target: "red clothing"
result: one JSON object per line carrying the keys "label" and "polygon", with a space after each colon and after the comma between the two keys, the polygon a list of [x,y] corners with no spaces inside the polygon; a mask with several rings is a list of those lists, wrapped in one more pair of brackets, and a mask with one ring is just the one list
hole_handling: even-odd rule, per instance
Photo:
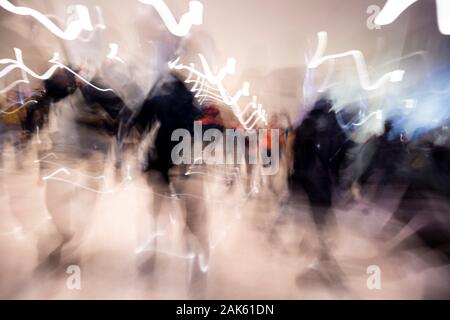
{"label": "red clothing", "polygon": [[262,147],[267,148],[265,149],[271,150],[272,146],[272,130],[274,130],[278,131],[279,139],[279,144],[280,146],[284,144],[284,140],[280,129],[273,128],[269,128],[268,127],[266,136],[262,139]]}
{"label": "red clothing", "polygon": [[222,119],[220,115],[220,110],[216,107],[212,105],[209,106],[204,108],[202,111],[203,116],[199,120],[202,124],[203,125],[208,126],[206,125],[224,126],[223,120]]}

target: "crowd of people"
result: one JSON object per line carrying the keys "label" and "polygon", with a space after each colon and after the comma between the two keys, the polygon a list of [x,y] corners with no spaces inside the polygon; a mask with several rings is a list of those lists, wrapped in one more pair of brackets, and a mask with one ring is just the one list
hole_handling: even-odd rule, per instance
{"label": "crowd of people", "polygon": [[[155,197],[147,213],[155,217],[161,215],[164,202],[176,197],[182,200],[185,217],[184,237],[186,252],[192,254],[192,267],[188,278],[191,291],[197,294],[206,290],[210,250],[207,209],[204,203],[204,180],[188,173],[188,165],[174,165],[171,155],[176,142],[171,139],[173,131],[181,128],[193,133],[194,121],[200,121],[205,129],[214,128],[222,131],[230,127],[244,131],[237,120],[225,121],[222,114],[226,108],[210,101],[199,103],[185,83],[182,75],[168,71],[159,78],[146,95],[130,78],[124,90],[132,99],[126,100],[114,91],[101,91],[82,81],[74,74],[61,68],[37,89],[13,88],[2,96],[0,119],[0,157],[8,144],[13,148],[16,170],[20,169],[31,150],[37,154],[30,156],[39,162],[40,177],[45,182],[45,205],[60,237],[60,243],[49,252],[45,249],[39,252],[37,269],[46,270],[77,261],[84,228],[74,226],[75,220],[68,214],[75,203],[84,217],[89,217],[101,192],[101,179],[93,178],[103,176],[108,158],[113,160],[118,184],[125,179],[130,166],[139,167]],[[299,275],[297,281],[331,279],[337,283],[344,283],[343,274],[333,254],[333,234],[328,231],[336,226],[335,209],[360,201],[368,202],[368,207],[382,206],[394,194],[400,193],[391,217],[380,230],[377,237],[387,243],[408,226],[414,230],[411,235],[381,254],[388,256],[419,247],[436,253],[438,265],[450,264],[450,220],[448,216],[448,202],[450,195],[450,142],[447,124],[409,134],[396,127],[392,119],[384,119],[383,133],[373,135],[361,143],[352,138],[357,126],[341,126],[331,98],[318,98],[313,106],[302,106],[308,113],[297,123],[292,123],[287,114],[273,112],[266,127],[279,131],[280,172],[284,175],[282,187],[275,183],[276,176],[262,176],[258,165],[247,163],[243,166],[227,164],[220,168],[226,184],[232,189],[239,182],[236,177],[243,177],[247,198],[265,201],[261,194],[269,194],[278,204],[277,214],[267,234],[273,244],[279,237],[280,224],[302,224],[304,213],[310,214],[319,244],[315,251],[316,259],[307,272]],[[55,172],[65,168],[76,168],[85,175],[81,188],[52,177]],[[137,269],[144,274],[154,272],[157,253],[153,253],[140,262]],[[104,68],[90,83],[101,88],[108,88],[108,68]],[[261,147],[269,153],[274,142],[269,134]],[[157,236],[148,245],[157,249]],[[364,219],[368,212],[362,211],[359,219]],[[137,157],[144,145],[144,157]],[[417,220],[421,223],[411,227],[411,223]],[[149,236],[158,231],[154,230],[148,230]]]}

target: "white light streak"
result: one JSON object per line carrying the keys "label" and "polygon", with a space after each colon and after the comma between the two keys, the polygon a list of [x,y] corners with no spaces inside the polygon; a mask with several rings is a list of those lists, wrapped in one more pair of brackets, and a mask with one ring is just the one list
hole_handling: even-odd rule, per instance
{"label": "white light streak", "polygon": [[108,59],[115,60],[120,62],[124,64],[125,64],[124,60],[117,56],[118,52],[118,48],[119,48],[117,44],[115,43],[109,43],[110,51],[108,55],[107,56]]}
{"label": "white light streak", "polygon": [[[387,25],[392,23],[408,8],[419,0],[388,0],[382,10],[378,15],[374,21],[378,25]],[[450,1],[446,0],[436,0],[437,14],[438,24],[440,32],[445,35],[450,35]]]}
{"label": "white light streak", "polygon": [[34,160],[34,163],[38,163],[41,162],[50,157],[53,157],[57,159],[57,157],[55,153],[50,153],[46,155],[45,156],[38,160]]}
{"label": "white light streak", "polygon": [[186,36],[189,32],[193,25],[201,25],[203,22],[203,4],[198,1],[189,1],[189,11],[182,16],[179,23],[178,23],[170,10],[167,5],[163,0],[139,0],[141,3],[153,6],[161,17],[168,30],[174,35],[180,37]]}
{"label": "white light streak", "polygon": [[447,0],[436,0],[437,12],[438,24],[440,32],[445,35],[450,35],[450,2]]}
{"label": "white light streak", "polygon": [[[96,9],[98,17],[99,23],[95,24],[93,27],[93,29],[88,35],[83,37],[81,33],[76,39],[84,42],[90,42],[98,30],[105,30],[107,26],[105,26],[101,9],[99,6],[96,6]],[[46,16],[57,21],[62,25],[64,24],[64,21],[55,15],[49,14],[46,15]],[[72,11],[74,6],[68,7],[68,11]]]}
{"label": "white light streak", "polygon": [[30,100],[23,104],[19,107],[14,110],[9,112],[10,111],[6,111],[0,110],[0,114],[6,114],[8,115],[13,114],[19,111],[24,108],[31,103],[37,103],[37,101],[35,100]]}
{"label": "white light streak", "polygon": [[36,73],[25,65],[23,59],[21,50],[17,48],[13,48],[16,56],[16,60],[12,59],[0,59],[0,64],[9,65],[0,71],[0,78],[4,77],[12,71],[16,69],[20,69],[24,71],[28,74],[38,79],[43,80],[49,79],[54,73],[57,69],[61,68],[65,69],[70,72],[82,81],[88,85],[100,91],[104,92],[113,90],[109,88],[107,89],[100,88],[94,85],[74,71],[68,67],[58,61],[59,57],[59,53],[55,52],[53,58],[49,62],[53,64],[46,72],[41,75]]}
{"label": "white light streak", "polygon": [[[62,172],[70,176],[71,172],[66,168],[63,167],[48,175],[41,179],[45,181],[52,180],[67,183],[76,187],[95,193],[104,195],[105,194],[110,194],[115,193],[117,189],[118,189],[127,182],[133,180],[128,171],[127,177],[113,189],[108,189],[104,191],[100,191],[93,188],[87,187],[83,185],[73,181],[66,179],[57,177],[58,174]],[[88,178],[96,180],[106,180],[105,176],[96,176],[98,177],[88,175],[78,171],[76,173]],[[58,164],[50,161],[40,160],[36,160],[35,162],[40,162],[52,164]]]}
{"label": "white light streak", "polygon": [[374,21],[378,25],[385,25],[390,24],[396,20],[405,10],[413,4],[419,0],[388,0],[382,10],[378,15]]}
{"label": "white light streak", "polygon": [[361,121],[357,123],[353,123],[354,126],[360,126],[367,122],[368,120],[374,116],[375,116],[377,120],[381,120],[383,114],[381,110],[376,110],[378,111],[373,112],[368,115],[363,119]]}
{"label": "white light streak", "polygon": [[106,29],[106,25],[105,25],[102,12],[101,7],[97,6],[95,7],[97,12],[99,23],[97,24],[93,27],[93,31],[86,37],[83,37],[81,34],[78,38],[78,40],[80,40],[84,42],[88,42],[92,40],[93,36],[95,35],[97,30],[104,30]]}
{"label": "white light streak", "polygon": [[18,226],[13,229],[10,231],[4,232],[0,232],[0,236],[9,236],[13,235],[17,240],[22,240],[31,235],[35,232],[41,227],[50,221],[53,218],[50,216],[46,216],[38,223],[31,229],[26,233],[24,233],[24,230],[22,226]]}
{"label": "white light streak", "polygon": [[29,82],[30,81],[21,79],[22,80],[19,80],[15,81],[0,91],[0,95],[4,95],[9,91],[19,84],[29,84]]}
{"label": "white light streak", "polygon": [[0,6],[6,10],[10,12],[18,15],[27,16],[31,16],[41,23],[43,25],[51,32],[57,36],[63,39],[68,40],[75,40],[83,30],[93,31],[93,27],[87,7],[81,5],[77,5],[69,7],[67,11],[74,11],[78,18],[68,23],[66,30],[62,30],[45,15],[38,11],[27,7],[18,7],[13,4],[7,0],[0,0]]}
{"label": "white light streak", "polygon": [[61,172],[62,172],[68,175],[71,175],[70,171],[64,168],[61,168],[57,170],[51,174],[42,178],[43,181],[48,180],[52,178]]}
{"label": "white light streak", "polygon": [[[260,120],[267,124],[266,113],[261,104],[256,103],[256,96],[246,107],[244,113],[241,109],[238,103],[241,97],[245,96],[249,96],[250,83],[244,82],[241,89],[233,96],[230,95],[223,85],[223,81],[226,76],[235,73],[236,60],[232,58],[227,58],[227,64],[219,70],[216,75],[212,72],[210,67],[203,55],[199,54],[200,61],[201,61],[204,73],[198,71],[192,63],[188,66],[179,63],[180,57],[168,63],[169,69],[182,70],[186,70],[190,72],[185,83],[195,83],[191,90],[192,92],[196,92],[195,97],[201,99],[201,101],[210,100],[216,101],[230,106],[233,112],[246,130],[249,130],[255,127]],[[247,120],[243,120],[243,116],[250,105],[254,110]],[[192,80],[194,74],[198,79]],[[251,119],[253,122],[249,125]],[[217,93],[211,91],[219,91]]]}
{"label": "white light streak", "polygon": [[308,64],[307,67],[311,69],[315,69],[322,64],[327,61],[350,56],[353,57],[360,82],[363,89],[367,91],[372,91],[377,89],[387,82],[398,82],[402,81],[404,74],[404,70],[395,70],[384,75],[377,81],[372,84],[369,77],[366,63],[362,52],[358,50],[351,50],[343,53],[324,56],[327,45],[327,32],[318,32],[318,47],[312,59]]}
{"label": "white light streak", "polygon": [[36,126],[36,131],[37,143],[39,144],[43,143],[42,142],[40,138],[40,130],[39,126]]}

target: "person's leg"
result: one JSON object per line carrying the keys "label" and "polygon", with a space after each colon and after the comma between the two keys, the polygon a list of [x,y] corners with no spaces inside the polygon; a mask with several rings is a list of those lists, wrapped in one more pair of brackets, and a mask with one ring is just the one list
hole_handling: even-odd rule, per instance
{"label": "person's leg", "polygon": [[197,177],[192,177],[177,185],[181,192],[188,195],[182,197],[185,211],[186,222],[184,232],[184,236],[187,253],[195,258],[189,260],[187,273],[189,291],[191,295],[198,298],[205,296],[207,288],[207,278],[209,266],[210,246],[209,241],[208,220],[206,208],[204,200],[203,183],[202,179]]}
{"label": "person's leg", "polygon": [[344,275],[333,254],[335,238],[336,220],[332,205],[332,188],[329,177],[312,176],[302,178],[302,185],[306,192],[308,197],[313,222],[316,229],[315,232],[318,246],[314,261],[310,267],[309,273],[299,276],[297,280],[299,283],[312,275],[316,279],[342,290],[347,290],[342,282]]}
{"label": "person's leg", "polygon": [[301,184],[307,195],[309,203],[311,210],[312,219],[318,231],[319,232],[323,232],[327,225],[328,221],[333,213],[331,209],[332,205],[332,200],[331,179],[320,175],[314,175],[306,174],[301,180]]}
{"label": "person's leg", "polygon": [[78,260],[80,253],[80,247],[85,239],[88,231],[94,221],[95,210],[100,194],[106,190],[105,181],[103,178],[106,158],[106,154],[102,152],[91,153],[91,154],[83,159],[80,156],[78,169],[80,173],[79,175],[75,174],[73,178],[75,182],[81,185],[76,187],[73,195],[72,212],[72,223],[74,230],[74,235],[70,242],[65,245],[63,249],[63,256],[65,260]]}
{"label": "person's leg", "polygon": [[389,219],[382,228],[380,236],[384,239],[388,239],[393,237],[399,233],[403,227],[407,225],[416,215],[422,208],[423,202],[423,194],[419,191],[410,186],[403,195],[398,206],[394,211]]}
{"label": "person's leg", "polygon": [[138,241],[139,245],[138,254],[140,255],[138,258],[138,269],[143,274],[152,274],[155,270],[157,260],[158,236],[158,222],[161,212],[163,206],[171,196],[169,185],[165,177],[158,171],[152,170],[147,173],[147,182],[151,189],[152,199],[148,212],[143,217],[145,221],[143,229],[140,225],[137,226],[138,230]]}
{"label": "person's leg", "polygon": [[49,255],[44,257],[45,253],[43,250],[40,250],[39,256],[39,261],[42,262],[46,257],[48,262],[55,266],[60,264],[61,258],[61,251],[64,245],[65,245],[73,238],[74,233],[71,216],[72,214],[72,201],[75,190],[73,186],[67,183],[49,179],[45,183],[45,203],[49,214],[60,238],[59,243],[55,249]]}

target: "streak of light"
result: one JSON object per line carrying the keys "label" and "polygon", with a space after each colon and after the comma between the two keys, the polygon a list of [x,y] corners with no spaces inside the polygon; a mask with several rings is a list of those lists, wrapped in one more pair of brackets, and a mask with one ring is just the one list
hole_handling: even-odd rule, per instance
{"label": "streak of light", "polygon": [[105,25],[101,8],[102,7],[96,6],[96,9],[99,22],[93,27],[93,31],[88,35],[85,37],[82,36],[84,35],[80,35],[78,38],[78,40],[85,42],[90,42],[98,30],[104,30],[106,29],[106,25]]}
{"label": "streak of light", "polygon": [[118,52],[118,48],[119,48],[117,44],[115,43],[109,43],[110,51],[107,56],[107,58],[118,61],[124,64],[125,64],[124,60],[117,56]]}
{"label": "streak of light", "polygon": [[55,54],[54,58],[48,62],[50,62],[53,63],[61,68],[65,69],[71,73],[85,83],[90,86],[99,91],[105,92],[109,91],[113,92],[114,91],[110,88],[105,89],[101,88],[98,87],[94,85],[87,80],[71,69],[63,64],[55,60],[55,56],[57,56],[57,54]]}
{"label": "streak of light", "polygon": [[19,111],[24,108],[31,103],[37,103],[37,101],[35,100],[32,100],[28,101],[20,106],[20,107],[15,109],[15,110],[8,112],[10,111],[6,111],[0,110],[0,114],[13,114]]}
{"label": "streak of light", "polygon": [[[380,67],[384,67],[394,63],[398,62],[415,57],[417,57],[421,58],[423,65],[425,69],[426,76],[430,76],[430,63],[428,58],[427,57],[427,52],[425,51],[416,51],[405,55],[385,62],[377,66]],[[339,84],[339,82],[335,82],[331,84],[328,84],[329,80],[328,78],[326,81],[324,81],[318,92],[325,92],[329,89]],[[333,73],[332,72],[329,68],[327,75],[327,77],[331,75]],[[329,61],[333,61],[334,63],[334,60]]]}
{"label": "streak of light", "polygon": [[[392,23],[408,8],[419,0],[388,0],[383,8],[374,21],[378,25],[388,25]],[[440,32],[445,35],[450,35],[450,2],[447,0],[436,0],[437,15],[438,25]]]}
{"label": "streak of light", "polygon": [[7,0],[0,0],[0,6],[6,10],[15,14],[25,16],[31,16],[41,23],[43,25],[51,32],[57,36],[63,39],[68,40],[75,40],[83,30],[93,31],[92,23],[90,19],[89,10],[84,6],[80,5],[76,5],[68,8],[74,10],[77,15],[78,19],[71,21],[67,26],[65,31],[62,30],[45,15],[38,11],[27,7],[18,7],[13,4]]}
{"label": "streak of light", "polygon": [[55,172],[48,178],[50,178],[57,174],[61,172],[63,172],[69,175],[71,175],[72,172],[74,172],[84,177],[86,177],[95,180],[104,180],[107,178],[103,175],[97,176],[92,176],[84,173],[78,170],[66,168],[59,164],[55,162],[43,160],[36,160],[35,163],[39,163],[37,162],[55,165],[62,167]]}
{"label": "streak of light", "polygon": [[19,226],[16,227],[10,231],[4,232],[0,232],[0,236],[12,236],[12,235],[18,240],[22,240],[31,235],[44,225],[48,223],[52,218],[51,216],[47,216],[44,218],[26,233],[24,233],[23,227]]}
{"label": "streak of light", "polygon": [[62,68],[68,71],[85,83],[90,86],[100,91],[104,92],[113,90],[109,88],[107,89],[100,88],[94,85],[74,71],[65,65],[58,61],[59,57],[59,53],[55,52],[53,58],[48,61],[54,65],[41,75],[36,73],[25,65],[23,61],[22,54],[21,50],[17,48],[13,48],[16,56],[16,60],[10,59],[0,59],[0,64],[10,64],[0,71],[0,78],[5,76],[15,69],[19,68],[19,69],[23,70],[28,74],[38,79],[43,80],[49,79],[54,73],[57,69]]}
{"label": "streak of light", "polygon": [[390,24],[396,20],[400,15],[402,13],[409,7],[413,4],[419,0],[388,0],[383,8],[374,21],[375,24],[380,25],[385,25]]}
{"label": "streak of light", "polygon": [[437,10],[438,24],[440,32],[445,35],[450,35],[450,2],[447,0],[436,0]]}
{"label": "streak of light", "polygon": [[[42,178],[45,181],[52,180],[66,183],[85,190],[95,193],[102,194],[102,195],[115,193],[115,192],[128,182],[133,180],[128,171],[127,175],[115,188],[111,188],[104,191],[97,190],[93,188],[88,187],[76,182],[67,179],[56,177],[59,173],[64,173],[70,176],[71,172],[66,168],[63,167],[58,169],[52,173]],[[104,176],[100,176],[96,177],[85,174],[78,171],[76,172],[81,175],[89,178],[99,180],[104,180],[105,178]],[[44,162],[51,163],[53,162],[44,161],[40,160],[39,162]]]}
{"label": "streak of light", "polygon": [[363,89],[367,91],[372,91],[377,89],[387,82],[398,82],[402,81],[404,74],[404,70],[395,70],[384,75],[377,81],[372,84],[369,77],[366,63],[362,52],[357,50],[351,50],[343,53],[324,56],[327,45],[327,32],[318,32],[318,44],[317,49],[313,57],[307,66],[310,69],[314,69],[327,61],[350,56],[353,57],[360,82]]}
{"label": "streak of light", "polygon": [[[90,42],[96,33],[96,31],[103,30],[107,29],[106,28],[105,24],[104,24],[102,12],[100,7],[96,6],[96,7],[98,18],[100,22],[94,25],[92,30],[88,35],[83,37],[83,34],[80,34],[76,39],[84,42]],[[62,25],[64,24],[63,20],[58,17],[58,16],[50,14],[47,14],[46,16],[55,20]]]}
{"label": "streak of light", "polygon": [[380,110],[376,110],[378,111],[373,112],[368,115],[363,119],[359,122],[357,123],[353,123],[354,126],[360,126],[367,122],[368,120],[374,116],[375,116],[377,120],[381,120],[382,118],[382,111]]}
{"label": "streak of light", "polygon": [[201,25],[203,22],[203,4],[198,1],[189,1],[189,10],[187,13],[183,14],[178,23],[170,10],[167,5],[163,0],[139,0],[142,4],[152,5],[156,10],[160,16],[168,30],[174,35],[180,37],[186,36],[189,32],[193,25]]}
{"label": "streak of light", "polygon": [[34,163],[37,163],[42,161],[50,157],[53,157],[57,159],[57,157],[55,153],[50,153],[46,155],[40,159],[36,160],[34,160]]}
{"label": "streak of light", "polygon": [[36,126],[36,131],[37,143],[39,144],[43,143],[42,142],[40,138],[40,130],[39,126]]}
{"label": "streak of light", "polygon": [[21,79],[16,81],[15,81],[0,91],[0,95],[4,95],[5,94],[17,85],[20,84],[29,84],[29,82],[30,81]]}
{"label": "streak of light", "polygon": [[[179,258],[186,259],[191,259],[195,258],[196,254],[192,253],[187,255],[182,255],[172,252],[159,250],[155,248],[149,248],[153,240],[158,237],[163,237],[168,234],[168,230],[169,224],[162,228],[162,230],[157,232],[149,237],[142,245],[138,246],[135,250],[136,255],[145,252],[151,252],[160,253]],[[230,203],[229,201],[217,201],[204,197],[200,197],[196,195],[185,193],[179,193],[173,194],[169,196],[151,191],[153,194],[173,200],[178,200],[179,202],[181,197],[190,197],[198,199],[204,201],[215,203],[219,203],[229,205]],[[219,237],[215,240],[212,239],[210,234],[209,237],[209,248],[213,250],[225,239],[229,232],[232,227],[231,222],[227,224],[226,229],[222,231]],[[208,266],[205,262],[205,257],[199,254],[199,265],[203,272],[207,272]],[[244,197],[242,201],[232,203],[236,207],[240,207],[244,205],[250,198],[250,193]],[[240,220],[241,216],[239,210],[235,210],[236,213],[233,218],[234,221]],[[136,187],[137,189],[142,190],[148,191],[149,190]],[[203,259],[203,263],[200,262],[201,259]]]}
{"label": "streak of light", "polygon": [[[181,70],[188,70],[189,74],[186,81],[188,83],[194,83],[194,85],[191,89],[191,91],[196,93],[195,98],[201,98],[202,103],[206,99],[215,101],[229,105],[243,127],[247,130],[253,129],[259,121],[261,121],[267,124],[266,113],[261,104],[257,104],[255,97],[254,97],[252,102],[246,106],[246,110],[249,105],[253,107],[255,110],[247,120],[243,120],[244,111],[243,113],[238,103],[241,97],[245,96],[249,96],[249,88],[250,86],[248,82],[244,82],[242,88],[232,97],[224,87],[222,82],[227,75],[235,73],[235,67],[236,61],[232,58],[227,58],[227,64],[220,69],[218,73],[215,76],[203,55],[199,54],[204,73],[201,72],[195,69],[195,65],[192,63],[188,66],[179,63],[180,57],[168,63],[170,69]],[[211,91],[209,87],[216,87],[213,91],[218,91],[220,94]],[[206,81],[209,82],[208,89],[204,88]],[[194,74],[198,78],[195,80],[191,80]],[[253,121],[249,126],[248,123],[253,120]]]}
{"label": "streak of light", "polygon": [[44,179],[44,181],[52,178],[61,172],[63,172],[68,175],[71,175],[70,171],[65,168],[61,168],[57,170],[51,174],[42,178],[43,181]]}

